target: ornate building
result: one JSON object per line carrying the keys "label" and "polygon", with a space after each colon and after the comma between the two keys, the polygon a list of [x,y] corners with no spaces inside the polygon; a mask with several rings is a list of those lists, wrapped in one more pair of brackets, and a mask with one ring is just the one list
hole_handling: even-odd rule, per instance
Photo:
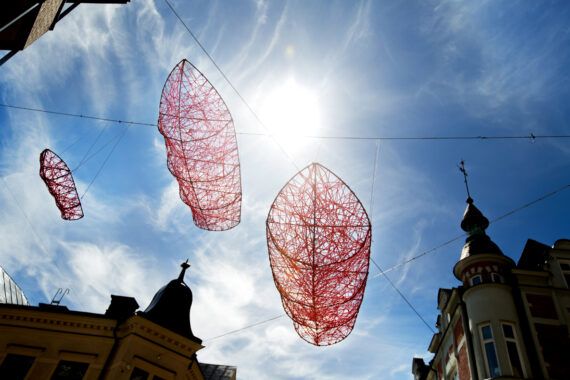
{"label": "ornate building", "polygon": [[0,303],[0,378],[13,380],[24,379],[109,379],[156,380],[171,379],[208,380],[236,380],[236,367],[200,363],[195,353],[203,347],[201,340],[192,333],[189,317],[193,294],[184,281],[184,274],[189,265],[183,262],[181,274],[158,291],[144,312],[136,311],[139,306],[134,298],[112,295],[110,304],[105,314],[71,311],[65,306],[42,304],[38,306],[10,303]]}
{"label": "ornate building", "polygon": [[529,239],[517,264],[510,258],[504,255],[499,247],[484,233],[490,222],[474,205],[472,199],[468,198],[461,228],[469,234],[453,273],[463,285],[450,289],[439,289],[437,301],[440,312],[436,325],[438,331],[433,337],[429,345],[429,351],[435,355],[427,365],[422,358],[413,358],[412,371],[416,380],[455,379],[463,380],[496,378],[507,379],[568,379],[570,374],[570,240],[564,239],[556,241],[551,247]]}

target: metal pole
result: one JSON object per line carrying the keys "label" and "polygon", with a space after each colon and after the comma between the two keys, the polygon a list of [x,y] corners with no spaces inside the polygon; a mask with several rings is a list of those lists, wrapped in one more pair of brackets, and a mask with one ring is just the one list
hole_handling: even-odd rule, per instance
{"label": "metal pole", "polygon": [[39,1],[14,19],[0,29],[0,32],[4,31],[4,30],[23,17],[39,5],[43,1]]}

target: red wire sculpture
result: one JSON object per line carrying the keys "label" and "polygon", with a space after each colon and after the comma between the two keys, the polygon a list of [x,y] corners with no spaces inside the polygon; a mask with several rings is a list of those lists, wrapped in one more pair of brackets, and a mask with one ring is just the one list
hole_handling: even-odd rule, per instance
{"label": "red wire sculpture", "polygon": [[346,338],[353,329],[363,297],[368,274],[371,240],[371,223],[361,203],[349,187],[331,171],[317,163],[313,163],[296,174],[280,191],[270,209],[266,223],[266,229],[269,257],[275,284],[280,294],[285,312],[293,320],[295,329],[302,339],[317,346],[334,344]]}
{"label": "red wire sculpture", "polygon": [[81,204],[72,175],[71,171],[63,160],[57,154],[46,148],[40,155],[40,176],[47,186],[50,193],[54,198],[57,206],[61,213],[61,217],[66,220],[77,220],[84,216]]}
{"label": "red wire sculpture", "polygon": [[184,58],[170,73],[165,83],[161,96],[158,127],[165,140],[167,155],[167,164],[171,173],[178,180],[180,197],[191,209],[194,222],[198,227],[207,230],[225,230],[233,228],[240,222],[242,197],[240,167],[237,143],[232,117],[222,98],[204,75]]}

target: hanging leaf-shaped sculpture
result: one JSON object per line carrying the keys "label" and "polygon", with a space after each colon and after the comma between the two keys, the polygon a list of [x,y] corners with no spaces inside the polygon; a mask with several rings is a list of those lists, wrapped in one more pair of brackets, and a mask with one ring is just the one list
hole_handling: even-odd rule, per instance
{"label": "hanging leaf-shaped sculpture", "polygon": [[84,216],[81,204],[72,175],[71,171],[63,160],[57,154],[46,148],[40,155],[40,176],[47,186],[50,193],[55,199],[56,204],[61,213],[61,217],[65,220],[77,220]]}
{"label": "hanging leaf-shaped sculpture", "polygon": [[371,224],[364,208],[352,190],[331,171],[316,162],[302,170],[283,187],[270,209],[266,223],[266,230],[269,256],[275,284],[281,296],[283,306],[288,316],[293,320],[296,331],[307,342],[319,346],[337,343],[349,335],[354,326],[363,297],[368,274],[371,240]]}
{"label": "hanging leaf-shaped sculpture", "polygon": [[194,222],[198,227],[208,230],[227,230],[239,224],[241,213],[241,176],[236,136],[232,117],[222,98],[202,73],[186,60],[182,60],[172,71],[167,79],[162,92],[158,125],[160,133],[164,136],[166,147],[168,168],[178,182],[180,198],[191,208]]}

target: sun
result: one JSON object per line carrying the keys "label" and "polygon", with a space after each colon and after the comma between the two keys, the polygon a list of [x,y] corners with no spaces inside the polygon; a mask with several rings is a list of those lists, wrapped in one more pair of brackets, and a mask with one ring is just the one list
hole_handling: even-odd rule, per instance
{"label": "sun", "polygon": [[277,137],[279,141],[288,146],[298,146],[304,138],[304,136],[314,135],[321,127],[321,116],[318,98],[316,92],[296,82],[297,81],[291,77],[283,83],[277,86],[265,96],[261,103],[260,114],[260,118],[272,134]]}

